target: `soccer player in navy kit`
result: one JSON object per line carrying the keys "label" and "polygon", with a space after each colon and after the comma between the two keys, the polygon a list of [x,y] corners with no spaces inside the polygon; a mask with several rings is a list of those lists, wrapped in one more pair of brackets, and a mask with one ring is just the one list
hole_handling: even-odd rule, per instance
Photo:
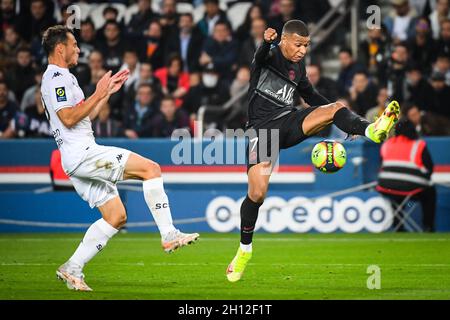
{"label": "soccer player in navy kit", "polygon": [[[331,103],[317,92],[307,78],[304,59],[310,42],[309,32],[305,24],[299,20],[290,20],[284,24],[280,43],[276,46],[274,42],[278,36],[275,30],[271,28],[266,29],[263,42],[256,52],[253,60],[248,98],[249,103],[247,128],[256,133],[256,137],[250,140],[247,153],[248,169],[248,193],[241,207],[241,234],[240,245],[236,255],[226,270],[226,274],[229,281],[234,282],[241,278],[245,268],[252,255],[252,240],[259,209],[265,198],[268,188],[271,169],[274,164],[270,153],[272,144],[270,132],[275,130],[278,135],[279,149],[286,149],[299,143],[318,132],[326,126],[332,123],[348,134],[365,136],[377,143],[384,141],[398,118],[399,106],[397,102],[393,101],[389,104],[381,117],[376,122],[371,123],[348,109],[340,102]],[[299,95],[311,106],[304,109],[299,109],[294,106],[295,93]],[[268,150],[267,158],[262,158],[258,149]],[[262,134],[262,130],[267,130],[267,140]]]}

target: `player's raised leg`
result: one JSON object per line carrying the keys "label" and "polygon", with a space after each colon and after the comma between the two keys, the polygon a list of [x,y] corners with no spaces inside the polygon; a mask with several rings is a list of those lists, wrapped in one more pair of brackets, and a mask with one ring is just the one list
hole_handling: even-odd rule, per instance
{"label": "player's raised leg", "polygon": [[145,200],[151,212],[160,232],[162,239],[162,246],[164,250],[169,253],[180,247],[193,243],[200,237],[198,233],[187,234],[180,232],[173,224],[168,198],[164,190],[163,180],[160,167],[156,162],[145,158],[135,153],[131,153],[128,159],[125,167],[123,179],[136,179],[143,180],[143,190]]}
{"label": "player's raised leg", "polygon": [[392,101],[386,108],[382,115],[372,124],[360,116],[346,108],[342,103],[338,102],[333,103],[319,107],[314,110],[306,117],[302,123],[302,129],[304,134],[310,136],[315,134],[325,127],[327,124],[333,123],[343,131],[349,134],[365,136],[377,143],[380,143],[386,139],[390,131],[398,120],[400,109],[399,105],[397,101]]}
{"label": "player's raised leg", "polygon": [[84,279],[84,275],[82,271],[85,265],[99,252],[105,247],[107,243],[118,231],[126,222],[126,210],[119,196],[116,196],[97,208],[102,213],[102,218],[98,220],[90,226],[80,244],[73,255],[66,263],[59,267],[56,273],[58,278],[66,282],[68,288],[81,291],[93,291],[86,283]]}
{"label": "player's raised leg", "polygon": [[251,167],[248,172],[248,193],[241,206],[240,212],[241,220],[241,234],[240,245],[235,256],[229,265],[226,271],[226,274],[229,281],[234,282],[240,280],[247,265],[252,256],[252,243],[253,235],[258,215],[259,209],[263,203],[267,193],[270,176],[271,163],[267,162],[261,162]]}

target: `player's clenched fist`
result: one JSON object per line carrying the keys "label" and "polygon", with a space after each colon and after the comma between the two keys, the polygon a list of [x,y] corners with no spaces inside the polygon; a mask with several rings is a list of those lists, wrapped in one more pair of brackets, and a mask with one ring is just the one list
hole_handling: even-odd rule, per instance
{"label": "player's clenched fist", "polygon": [[271,28],[267,28],[264,33],[264,40],[269,43],[271,43],[277,39],[277,33],[275,29]]}

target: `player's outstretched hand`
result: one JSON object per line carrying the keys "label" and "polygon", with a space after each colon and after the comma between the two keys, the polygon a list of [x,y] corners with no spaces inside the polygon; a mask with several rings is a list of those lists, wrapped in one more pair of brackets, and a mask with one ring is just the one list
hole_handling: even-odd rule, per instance
{"label": "player's outstretched hand", "polygon": [[94,92],[100,96],[100,98],[104,98],[108,93],[108,89],[111,79],[111,71],[108,71],[108,72],[104,74],[102,78],[98,81],[96,87],[96,92]]}
{"label": "player's outstretched hand", "polygon": [[267,28],[264,33],[264,41],[268,43],[270,43],[274,42],[277,38],[278,36],[276,30],[272,28]]}
{"label": "player's outstretched hand", "polygon": [[116,73],[116,74],[111,77],[110,82],[108,88],[108,94],[111,95],[118,91],[122,86],[128,78],[129,76],[130,70],[126,69]]}

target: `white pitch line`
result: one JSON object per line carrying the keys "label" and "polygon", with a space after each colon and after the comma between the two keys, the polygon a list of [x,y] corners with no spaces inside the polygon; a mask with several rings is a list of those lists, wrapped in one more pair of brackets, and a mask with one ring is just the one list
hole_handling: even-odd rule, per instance
{"label": "white pitch line", "polygon": [[[398,238],[379,238],[367,239],[345,238],[327,238],[321,239],[303,238],[277,238],[256,238],[255,242],[270,242],[274,241],[285,242],[435,242],[433,241],[445,242],[450,241],[450,238],[404,238],[406,239]],[[10,241],[37,242],[60,241],[80,241],[81,237],[79,238],[18,238],[16,239],[0,238],[0,242]],[[119,242],[132,242],[136,241],[140,242],[155,241],[159,241],[160,239],[155,237],[147,238],[122,238],[118,237],[113,239],[112,241]],[[218,238],[204,238],[200,237],[200,241],[238,241],[237,235],[235,238],[222,237]]]}
{"label": "white pitch line", "polygon": [[[274,263],[270,264],[262,263],[248,263],[251,265],[261,265],[277,267],[282,266],[293,266],[316,267],[365,267],[371,264],[363,263],[327,263],[323,264],[311,263]],[[107,265],[130,266],[143,266],[147,265],[154,266],[223,266],[225,263],[182,263],[160,262],[150,263],[139,262],[135,263],[107,263]],[[379,265],[380,268],[389,267],[440,267],[438,268],[446,267],[450,267],[450,264],[418,264],[384,263]],[[16,262],[11,263],[1,263],[0,266],[58,266],[58,263],[34,263]],[[90,265],[97,266],[102,266],[106,264],[94,263]]]}

